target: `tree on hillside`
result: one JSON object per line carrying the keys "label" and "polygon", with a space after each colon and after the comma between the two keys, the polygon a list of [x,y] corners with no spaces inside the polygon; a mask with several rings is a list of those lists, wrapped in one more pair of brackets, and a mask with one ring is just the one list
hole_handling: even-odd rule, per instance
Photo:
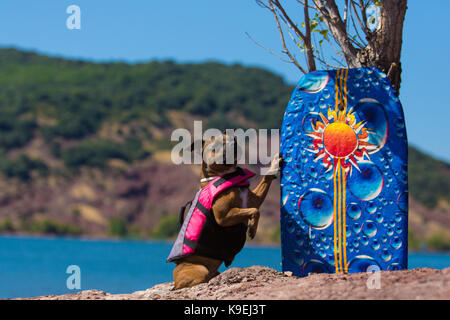
{"label": "tree on hillside", "polygon": [[[348,67],[353,68],[371,66],[376,67],[387,74],[395,89],[399,92],[401,80],[401,65],[400,60],[402,44],[402,36],[403,24],[407,7],[407,0],[340,0],[338,5],[335,0],[296,0],[295,7],[303,11],[304,21],[298,21],[293,18],[299,15],[292,7],[288,7],[288,3],[277,0],[255,0],[258,5],[272,12],[281,39],[283,56],[279,56],[282,60],[292,63],[303,73],[315,71],[317,62],[327,68],[333,68]],[[296,53],[303,52],[306,60],[302,63]],[[328,51],[334,52],[327,56]],[[288,36],[292,41],[286,41]],[[273,50],[267,49],[276,55]]]}

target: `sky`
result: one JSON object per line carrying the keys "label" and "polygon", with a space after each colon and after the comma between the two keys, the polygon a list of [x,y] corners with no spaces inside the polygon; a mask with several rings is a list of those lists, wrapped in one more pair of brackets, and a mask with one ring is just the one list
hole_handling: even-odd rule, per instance
{"label": "sky", "polygon": [[[2,0],[0,4],[0,46],[34,50],[48,55],[97,61],[120,61],[131,62],[172,59],[178,62],[201,62],[213,60],[229,64],[238,63],[249,66],[259,66],[279,74],[289,83],[296,83],[302,75],[295,66],[282,61],[251,41],[246,34],[272,50],[280,52],[281,48],[280,39],[271,13],[257,6],[254,0],[173,0],[167,1],[145,0],[52,0],[30,1],[26,0]],[[450,0],[433,0],[431,6],[429,1],[409,0],[404,27],[402,58],[402,80],[400,98],[404,109],[409,142],[413,145],[437,158],[450,162],[450,103],[446,92],[450,93],[448,77],[450,70],[450,44],[448,40]],[[69,5],[78,5],[81,10],[81,30],[70,30],[65,26],[69,14],[65,12]],[[284,0],[291,8],[296,9],[295,0]],[[301,18],[301,10],[297,9]]]}

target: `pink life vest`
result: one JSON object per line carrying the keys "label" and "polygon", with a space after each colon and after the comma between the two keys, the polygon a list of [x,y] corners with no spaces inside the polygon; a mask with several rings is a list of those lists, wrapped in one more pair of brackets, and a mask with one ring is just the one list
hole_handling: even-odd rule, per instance
{"label": "pink life vest", "polygon": [[231,263],[235,256],[243,247],[245,243],[247,227],[244,223],[228,227],[223,227],[217,224],[212,211],[213,200],[222,192],[230,187],[243,186],[248,187],[249,183],[247,180],[256,174],[252,172],[238,167],[235,171],[216,178],[203,188],[198,191],[193,200],[187,215],[183,222],[184,208],[180,214],[181,228],[175,243],[167,260],[169,262],[175,262],[180,259],[194,254],[208,257],[224,261],[227,268]]}

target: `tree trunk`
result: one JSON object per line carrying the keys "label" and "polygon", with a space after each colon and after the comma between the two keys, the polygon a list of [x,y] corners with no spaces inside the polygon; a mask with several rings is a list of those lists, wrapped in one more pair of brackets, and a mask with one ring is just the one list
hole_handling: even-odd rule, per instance
{"label": "tree trunk", "polygon": [[367,47],[358,51],[356,56],[346,56],[349,67],[358,67],[371,66],[376,67],[387,74],[395,90],[399,93],[401,81],[401,72],[402,72],[400,60],[401,56],[403,25],[405,15],[407,8],[407,0],[381,0],[380,17],[380,28],[369,34],[367,39],[369,43]]}

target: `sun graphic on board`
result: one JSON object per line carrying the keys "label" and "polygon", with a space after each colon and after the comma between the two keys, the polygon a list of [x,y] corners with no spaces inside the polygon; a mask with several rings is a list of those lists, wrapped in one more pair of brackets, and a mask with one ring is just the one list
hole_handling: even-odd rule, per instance
{"label": "sun graphic on board", "polygon": [[306,135],[312,138],[311,146],[306,149],[315,154],[314,161],[322,160],[322,165],[326,168],[326,172],[332,171],[333,191],[334,251],[336,273],[348,273],[348,267],[346,250],[347,244],[346,225],[346,193],[347,177],[352,175],[352,169],[356,168],[364,176],[371,178],[371,171],[366,169],[360,169],[370,161],[369,153],[376,151],[379,146],[370,142],[369,134],[374,132],[369,128],[365,128],[367,121],[357,122],[353,108],[348,109],[347,98],[347,85],[348,70],[337,70],[335,84],[335,109],[329,108],[326,115],[319,113],[319,118],[316,122],[311,121],[312,130],[306,131]]}
{"label": "sun graphic on board", "polygon": [[345,110],[332,110],[330,108],[325,116],[321,113],[319,114],[321,121],[312,124],[313,131],[307,131],[307,135],[312,138],[312,145],[308,150],[315,154],[314,161],[322,159],[322,163],[329,172],[333,168],[334,172],[339,165],[347,172],[352,170],[352,166],[359,170],[358,162],[362,161],[365,157],[369,160],[369,152],[376,149],[377,146],[368,142],[369,138],[370,129],[364,127],[366,123],[365,121],[357,122],[351,108],[348,112]]}

